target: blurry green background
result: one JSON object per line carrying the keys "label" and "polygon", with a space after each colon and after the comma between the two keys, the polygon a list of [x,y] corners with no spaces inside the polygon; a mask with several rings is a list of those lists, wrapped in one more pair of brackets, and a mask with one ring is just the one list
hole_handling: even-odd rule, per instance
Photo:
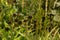
{"label": "blurry green background", "polygon": [[0,0],[0,40],[60,40],[60,0]]}

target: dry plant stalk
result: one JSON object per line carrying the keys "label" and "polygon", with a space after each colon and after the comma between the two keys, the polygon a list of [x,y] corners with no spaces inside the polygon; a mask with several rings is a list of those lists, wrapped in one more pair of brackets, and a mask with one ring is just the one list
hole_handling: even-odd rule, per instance
{"label": "dry plant stalk", "polygon": [[57,27],[58,26],[54,27],[51,31],[47,36],[47,39],[51,34]]}
{"label": "dry plant stalk", "polygon": [[46,0],[45,5],[45,18],[47,16],[47,12],[48,6],[48,0]]}
{"label": "dry plant stalk", "polygon": [[36,29],[36,40],[38,40],[38,22],[36,22],[36,26],[37,24]]}
{"label": "dry plant stalk", "polygon": [[28,22],[24,23],[27,25],[25,25],[26,29],[26,35],[25,35],[27,39],[28,40],[29,40],[28,35]]}
{"label": "dry plant stalk", "polygon": [[[25,22],[26,32],[25,36],[27,40],[29,40],[28,35],[28,27],[27,22]],[[22,13],[24,11],[25,1],[26,0],[22,0]]]}
{"label": "dry plant stalk", "polygon": [[55,6],[58,0],[55,0],[53,8],[55,8]]}
{"label": "dry plant stalk", "polygon": [[54,40],[55,37],[59,30],[59,28],[55,31],[54,35],[55,36],[51,39]]}
{"label": "dry plant stalk", "polygon": [[40,8],[41,10],[41,0],[37,0],[39,1],[39,9],[41,12]]}
{"label": "dry plant stalk", "polygon": [[22,0],[22,12],[23,12],[25,1],[26,0]]}
{"label": "dry plant stalk", "polygon": [[[34,40],[39,40],[38,28],[39,28],[38,21],[37,19],[36,26],[36,39]],[[40,15],[41,13],[41,0],[36,1],[38,2],[39,8],[38,7],[39,11],[38,9]],[[39,25],[42,26],[41,24]],[[41,23],[41,19],[40,22]]]}

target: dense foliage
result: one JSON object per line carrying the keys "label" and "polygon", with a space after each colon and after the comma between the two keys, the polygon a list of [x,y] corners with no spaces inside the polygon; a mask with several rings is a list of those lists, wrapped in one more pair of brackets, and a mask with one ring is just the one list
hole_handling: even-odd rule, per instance
{"label": "dense foliage", "polygon": [[0,0],[0,40],[60,40],[60,0]]}

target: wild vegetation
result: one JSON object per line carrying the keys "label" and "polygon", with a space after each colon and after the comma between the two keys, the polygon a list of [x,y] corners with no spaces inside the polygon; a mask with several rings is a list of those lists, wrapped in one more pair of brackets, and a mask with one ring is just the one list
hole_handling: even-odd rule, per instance
{"label": "wild vegetation", "polygon": [[60,40],[60,0],[0,0],[0,40]]}

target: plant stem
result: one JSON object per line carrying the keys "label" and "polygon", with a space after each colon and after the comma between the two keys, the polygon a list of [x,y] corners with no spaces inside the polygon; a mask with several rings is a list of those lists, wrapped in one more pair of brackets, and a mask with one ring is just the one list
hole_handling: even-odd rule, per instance
{"label": "plant stem", "polygon": [[23,11],[25,2],[26,1],[22,0],[22,13]]}
{"label": "plant stem", "polygon": [[45,18],[47,16],[47,12],[48,6],[48,0],[46,0],[45,5]]}

